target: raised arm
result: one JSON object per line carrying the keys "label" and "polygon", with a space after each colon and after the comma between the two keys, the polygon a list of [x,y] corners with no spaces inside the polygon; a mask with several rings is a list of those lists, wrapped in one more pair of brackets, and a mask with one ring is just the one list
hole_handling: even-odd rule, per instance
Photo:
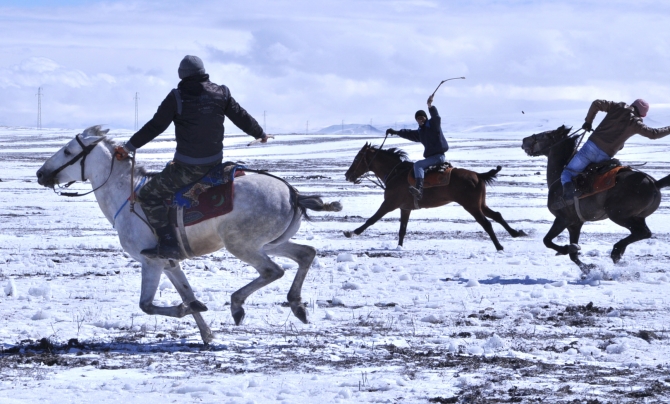
{"label": "raised arm", "polygon": [[239,105],[233,97],[229,95],[229,101],[224,113],[235,125],[247,134],[257,139],[267,138],[262,128],[258,123],[244,108]]}
{"label": "raised arm", "polygon": [[177,102],[175,97],[171,91],[161,104],[152,119],[149,121],[126,142],[125,147],[130,151],[134,151],[143,146],[165,131],[172,122],[177,111]]}

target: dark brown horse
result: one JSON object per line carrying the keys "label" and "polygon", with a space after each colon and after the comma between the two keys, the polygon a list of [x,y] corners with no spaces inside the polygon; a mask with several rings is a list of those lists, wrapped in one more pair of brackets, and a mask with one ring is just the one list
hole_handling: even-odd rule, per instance
{"label": "dark brown horse", "polygon": [[[645,221],[659,206],[661,199],[661,188],[670,186],[670,175],[658,181],[640,171],[620,171],[616,176],[616,185],[608,190],[579,200],[579,208],[583,221],[579,216],[575,204],[558,209],[552,209],[552,204],[562,197],[562,189],[560,179],[561,173],[575,151],[579,136],[569,136],[570,128],[562,126],[557,129],[533,135],[523,139],[522,148],[529,156],[548,156],[546,180],[549,188],[548,201],[549,210],[556,217],[552,226],[543,241],[546,246],[561,255],[569,254],[571,260],[576,263],[586,275],[595,265],[582,263],[578,258],[580,230],[586,221],[596,221],[609,218],[615,223],[628,229],[632,234],[614,244],[611,254],[612,261],[617,264],[629,244],[652,237]],[[570,245],[557,246],[552,240],[567,228],[569,233]]]}
{"label": "dark brown horse", "polygon": [[[413,196],[409,192],[408,174],[414,164],[407,160],[406,153],[396,148],[382,149],[366,143],[356,156],[345,177],[348,181],[356,183],[360,182],[360,177],[371,170],[385,185],[384,200],[377,212],[360,227],[352,232],[344,231],[345,236],[350,237],[360,234],[388,213],[399,208],[401,212],[398,244],[402,246],[410,214],[412,210],[416,209]],[[485,203],[486,185],[492,182],[502,167],[498,167],[483,174],[463,169],[454,168],[448,185],[424,189],[423,198],[418,202],[419,208],[432,208],[442,206],[451,202],[456,202],[472,215],[488,234],[492,240],[497,250],[504,250],[494,233],[491,223],[485,218],[488,217],[501,224],[509,233],[513,237],[525,236],[524,231],[518,231],[510,227],[500,213],[491,210]]]}

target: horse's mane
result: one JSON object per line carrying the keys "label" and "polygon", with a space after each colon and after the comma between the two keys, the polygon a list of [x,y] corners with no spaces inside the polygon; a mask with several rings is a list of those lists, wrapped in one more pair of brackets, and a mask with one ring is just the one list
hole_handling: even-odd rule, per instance
{"label": "horse's mane", "polygon": [[[121,145],[121,143],[116,141],[112,138],[106,136],[109,131],[108,129],[102,129],[100,125],[96,125],[88,128],[82,132],[89,136],[98,136],[103,138],[100,143],[104,144],[113,156],[115,147]],[[145,176],[149,175],[149,171],[144,167],[136,163],[135,168],[137,174]]]}
{"label": "horse's mane", "polygon": [[383,149],[378,146],[370,145],[370,148],[386,154],[391,155],[398,157],[401,161],[408,161],[408,156],[406,152],[401,149],[395,147],[387,149]]}

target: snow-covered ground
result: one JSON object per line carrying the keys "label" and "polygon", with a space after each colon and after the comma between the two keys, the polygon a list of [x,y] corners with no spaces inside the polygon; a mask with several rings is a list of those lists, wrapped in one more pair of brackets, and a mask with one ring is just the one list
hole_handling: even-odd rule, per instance
{"label": "snow-covered ground", "polygon": [[[226,137],[226,157],[286,178],[303,193],[315,193],[344,204],[343,212],[313,215],[313,222],[304,222],[295,240],[316,247],[319,254],[305,282],[302,299],[309,304],[310,325],[301,324],[284,304],[295,264],[278,258],[287,271],[286,276],[247,299],[245,324],[234,327],[228,306],[231,293],[257,276],[257,272],[225,251],[185,262],[183,267],[199,299],[210,308],[203,314],[217,336],[213,344],[205,348],[193,320],[148,316],[138,308],[140,282],[139,265],[122,252],[112,225],[102,216],[93,197],[63,198],[38,185],[34,174],[44,161],[78,132],[0,127],[0,376],[0,403],[168,402],[256,403],[409,402],[659,402],[670,399],[669,320],[670,190],[665,190],[662,205],[648,221],[654,238],[630,245],[618,266],[608,259],[612,244],[629,233],[608,220],[584,225],[581,242],[584,261],[600,266],[588,279],[580,280],[580,270],[565,256],[554,256],[540,241],[554,219],[546,208],[545,158],[528,158],[520,148],[523,136],[557,127],[560,123],[447,133],[451,148],[447,158],[453,165],[482,172],[502,164],[497,183],[488,188],[487,205],[502,213],[512,227],[526,231],[530,237],[513,239],[497,224],[493,226],[505,250],[498,253],[482,228],[458,205],[412,212],[403,249],[396,248],[399,212],[394,212],[356,238],[346,239],[341,231],[355,229],[374,213],[382,200],[381,190],[370,183],[355,185],[345,182],[344,173],[364,142],[382,143],[379,135],[280,135],[266,146],[245,147],[250,138],[239,135]],[[629,164],[649,163],[642,169],[658,179],[670,173],[670,140],[633,139],[617,157]],[[166,134],[139,151],[138,162],[157,170],[170,158],[175,145]],[[155,304],[172,306],[181,300],[166,278],[160,286]],[[385,145],[404,148],[413,160],[421,156],[421,146],[392,137]],[[121,140],[131,133],[111,130]],[[565,233],[557,242],[567,243]],[[614,280],[602,280],[605,272]]]}

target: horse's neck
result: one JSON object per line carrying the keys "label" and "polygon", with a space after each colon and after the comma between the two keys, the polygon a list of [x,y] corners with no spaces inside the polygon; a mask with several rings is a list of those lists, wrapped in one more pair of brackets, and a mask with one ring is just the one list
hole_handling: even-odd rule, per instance
{"label": "horse's neck", "polygon": [[392,170],[399,165],[402,161],[397,157],[383,154],[379,153],[374,160],[371,165],[371,169],[378,178],[384,179],[390,174]]}
{"label": "horse's neck", "polygon": [[547,168],[547,183],[549,187],[555,182],[559,180],[562,172],[568,163],[574,149],[575,145],[574,141],[567,140],[549,150]]}
{"label": "horse's neck", "polygon": [[[112,155],[105,153],[97,147],[90,155],[90,161],[86,161],[86,175],[90,181],[93,189],[99,188],[94,193],[101,210],[110,223],[114,224],[114,217],[123,204],[128,200],[131,192],[130,178],[131,170],[131,163],[129,159],[121,161],[114,161],[112,169]],[[142,176],[136,174],[134,180],[136,184],[140,180]]]}

